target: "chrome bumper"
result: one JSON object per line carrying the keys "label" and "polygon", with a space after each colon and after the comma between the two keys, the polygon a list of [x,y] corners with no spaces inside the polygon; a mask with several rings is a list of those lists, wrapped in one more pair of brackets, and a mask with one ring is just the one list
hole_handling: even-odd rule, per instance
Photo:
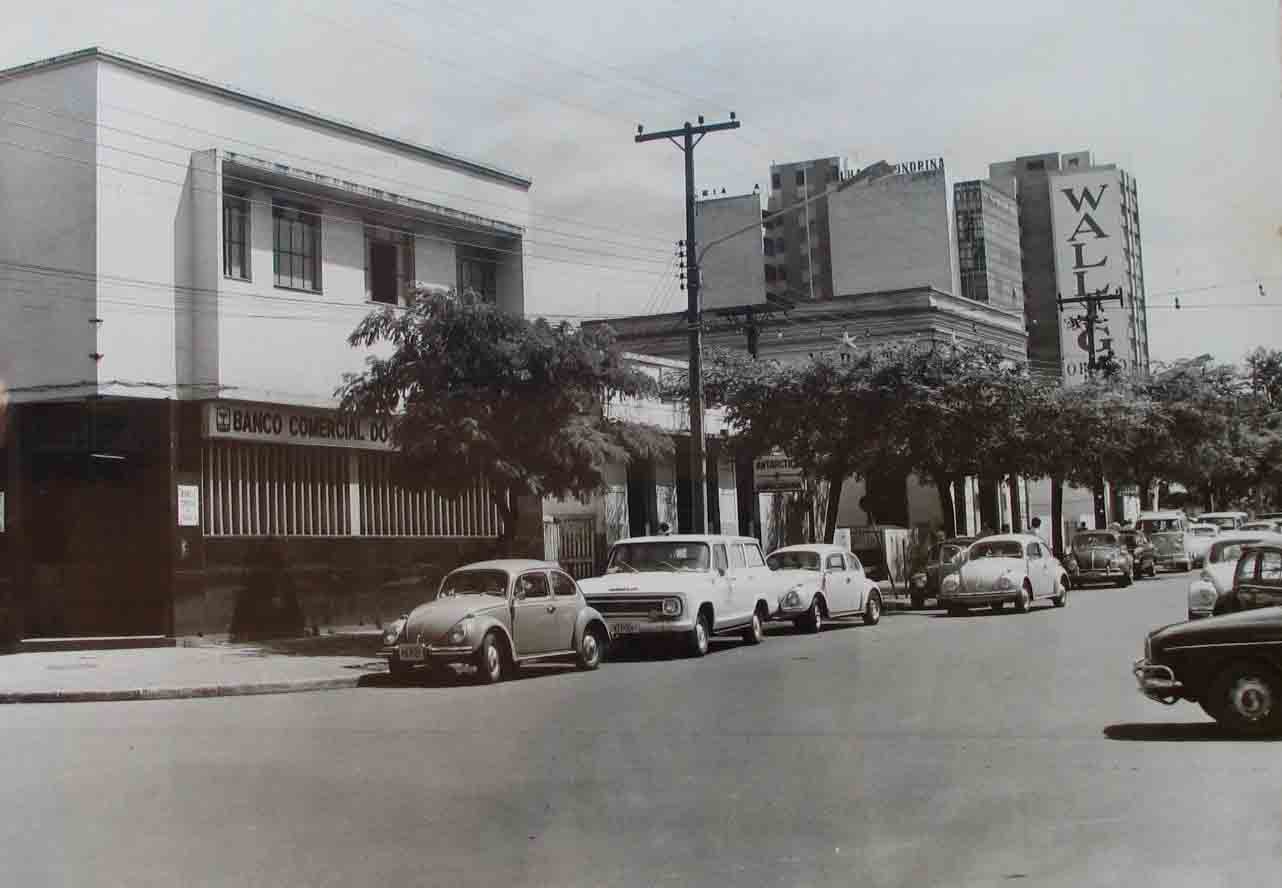
{"label": "chrome bumper", "polygon": [[1173,671],[1170,667],[1149,663],[1142,658],[1133,664],[1133,670],[1140,692],[1150,699],[1172,706],[1182,696],[1183,684],[1175,679]]}

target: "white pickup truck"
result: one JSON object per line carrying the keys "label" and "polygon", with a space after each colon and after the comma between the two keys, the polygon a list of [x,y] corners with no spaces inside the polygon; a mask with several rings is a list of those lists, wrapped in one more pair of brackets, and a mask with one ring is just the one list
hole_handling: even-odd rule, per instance
{"label": "white pickup truck", "polygon": [[683,638],[690,654],[697,657],[706,655],[712,635],[740,631],[745,642],[756,645],[764,639],[764,625],[787,589],[780,587],[788,581],[775,575],[765,563],[758,541],[750,537],[686,534],[621,539],[612,546],[604,576],[578,581],[589,604],[606,619],[613,640],[661,636]]}

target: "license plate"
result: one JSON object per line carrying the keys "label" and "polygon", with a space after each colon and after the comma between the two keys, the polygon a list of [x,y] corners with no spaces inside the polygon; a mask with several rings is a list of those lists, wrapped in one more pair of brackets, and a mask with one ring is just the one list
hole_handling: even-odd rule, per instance
{"label": "license plate", "polygon": [[424,660],[424,646],[421,644],[402,644],[397,646],[397,654],[399,659],[403,662],[418,662]]}
{"label": "license plate", "polygon": [[624,635],[639,634],[641,630],[639,623],[631,622],[610,622],[609,628],[612,635]]}

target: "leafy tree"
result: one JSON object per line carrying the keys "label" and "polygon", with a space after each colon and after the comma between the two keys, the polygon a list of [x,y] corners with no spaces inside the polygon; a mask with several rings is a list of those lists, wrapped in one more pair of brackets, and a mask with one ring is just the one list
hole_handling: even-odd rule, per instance
{"label": "leafy tree", "polygon": [[362,414],[395,417],[394,434],[401,476],[445,495],[459,494],[483,479],[502,519],[504,541],[510,544],[516,533],[519,497],[585,495],[602,487],[607,464],[671,454],[671,439],[648,426],[611,419],[606,408],[611,398],[649,396],[656,388],[651,378],[625,363],[609,329],[584,329],[516,316],[489,305],[458,299],[451,293],[424,292],[405,310],[382,309],[365,317],[347,339],[353,347],[376,348],[383,356],[368,357],[365,372],[347,375],[337,392],[344,410]]}

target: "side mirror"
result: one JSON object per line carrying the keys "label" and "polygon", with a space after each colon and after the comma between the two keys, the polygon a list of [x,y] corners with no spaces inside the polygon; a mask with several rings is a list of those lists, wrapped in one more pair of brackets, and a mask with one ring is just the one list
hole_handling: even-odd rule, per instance
{"label": "side mirror", "polygon": [[727,572],[727,568],[723,567],[717,567],[716,570],[717,574],[722,577],[726,576]]}

